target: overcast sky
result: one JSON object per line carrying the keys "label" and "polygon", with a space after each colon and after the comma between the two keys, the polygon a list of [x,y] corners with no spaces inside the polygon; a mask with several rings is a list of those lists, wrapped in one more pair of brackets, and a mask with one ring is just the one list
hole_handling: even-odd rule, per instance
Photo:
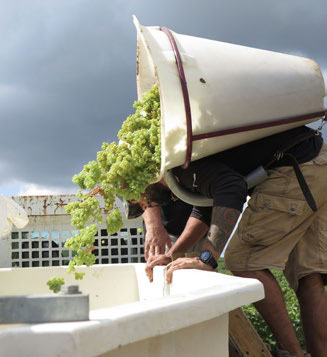
{"label": "overcast sky", "polygon": [[95,158],[103,141],[113,141],[127,115],[133,113],[132,105],[136,97],[135,69],[136,47],[136,33],[131,16],[135,14],[143,25],[157,25],[166,26],[179,33],[313,58],[321,68],[326,78],[327,66],[326,0],[200,0],[0,0],[0,193],[9,195],[30,194],[64,193],[77,191],[71,182],[72,176],[80,171],[85,163]]}

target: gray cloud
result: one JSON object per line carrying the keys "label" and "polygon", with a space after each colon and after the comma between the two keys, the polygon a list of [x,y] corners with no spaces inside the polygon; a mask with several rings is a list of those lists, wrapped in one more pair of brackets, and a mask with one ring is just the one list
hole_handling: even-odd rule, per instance
{"label": "gray cloud", "polygon": [[1,119],[0,142],[0,184],[15,180],[50,186],[70,187],[71,177],[81,169],[83,164],[94,158],[103,141],[114,141],[123,120],[133,111],[132,105],[136,97],[135,73],[136,33],[132,20],[132,14],[136,14],[143,25],[165,25],[176,32],[281,52],[299,54],[315,59],[322,69],[327,69],[327,54],[324,16],[327,12],[326,0],[315,0],[314,5],[304,0],[272,1],[260,0],[227,0],[223,1],[209,0],[168,0],[164,1],[132,0],[74,0],[68,1],[14,0],[8,1],[0,0],[0,111]]}

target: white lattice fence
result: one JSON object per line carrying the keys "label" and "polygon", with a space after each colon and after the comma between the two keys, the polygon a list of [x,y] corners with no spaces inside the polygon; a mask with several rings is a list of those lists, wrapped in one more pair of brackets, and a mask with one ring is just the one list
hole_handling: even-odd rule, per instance
{"label": "white lattice fence", "polygon": [[[30,223],[21,230],[14,230],[6,239],[9,248],[2,251],[10,254],[9,259],[0,255],[0,258],[5,261],[7,266],[18,267],[30,267],[67,265],[72,258],[72,252],[64,247],[65,241],[73,235],[79,232],[70,225],[70,216],[65,213],[64,206],[68,203],[76,200],[75,195],[63,195],[59,196],[36,196],[14,197],[14,200],[25,209],[29,216]],[[97,258],[96,263],[104,264],[109,263],[117,263],[144,262],[143,225],[142,219],[124,220],[124,228],[114,235],[108,235],[105,225],[100,225],[95,241],[95,248],[93,252]],[[123,208],[117,203],[124,219]],[[0,266],[4,266],[3,262]]]}

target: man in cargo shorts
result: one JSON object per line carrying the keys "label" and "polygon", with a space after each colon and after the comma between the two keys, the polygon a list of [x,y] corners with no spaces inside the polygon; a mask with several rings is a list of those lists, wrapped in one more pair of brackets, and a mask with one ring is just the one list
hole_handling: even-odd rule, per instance
{"label": "man in cargo shorts", "polygon": [[[256,307],[269,324],[277,340],[288,339],[290,333],[282,329],[278,330],[278,326],[288,325],[288,317],[283,313],[284,305],[275,303],[282,298],[278,285],[268,269],[277,269],[282,270],[291,287],[296,293],[300,304],[303,328],[306,339],[308,351],[314,356],[327,356],[327,293],[324,288],[327,282],[327,151],[327,147],[325,143],[319,155],[314,159],[301,165],[301,170],[316,202],[318,210],[314,213],[300,195],[298,183],[292,167],[280,167],[270,171],[269,179],[258,185],[248,204],[238,227],[227,249],[225,256],[225,267],[238,276],[260,279],[265,288],[265,299],[256,303]],[[319,338],[323,343],[319,347]]]}
{"label": "man in cargo shorts", "polygon": [[[275,268],[283,270],[291,286],[296,292],[300,305],[304,332],[308,350],[313,357],[327,356],[327,294],[324,287],[326,283],[327,267],[327,149],[320,136],[316,135],[298,143],[285,153],[285,157],[269,167],[267,179],[256,186],[236,232],[231,241],[225,254],[225,266],[237,276],[260,279],[265,289],[265,298],[255,304],[274,334],[280,349],[285,351],[285,356],[304,356],[289,318],[282,293],[278,284],[269,269]],[[200,258],[181,258],[170,262],[170,258],[174,253],[186,251],[193,242],[186,236],[178,240],[166,255],[149,258],[146,271],[151,281],[153,266],[167,263],[167,280],[171,281],[173,270],[188,268],[214,270],[214,260],[218,259],[237,221],[248,193],[247,187],[243,177],[253,170],[283,143],[292,141],[309,131],[306,127],[300,127],[223,152],[191,163],[188,169],[175,168],[174,174],[185,188],[213,198],[214,203],[210,228],[203,249],[208,250],[214,259],[207,262]],[[297,167],[302,173],[306,181],[301,183]],[[310,198],[305,182],[314,199],[314,203]],[[295,157],[299,164],[293,167]],[[152,197],[146,197],[149,202]]]}

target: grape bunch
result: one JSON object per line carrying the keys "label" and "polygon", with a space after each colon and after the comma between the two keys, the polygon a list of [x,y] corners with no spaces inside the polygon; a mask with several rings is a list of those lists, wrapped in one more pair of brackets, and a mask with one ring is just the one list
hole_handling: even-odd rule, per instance
{"label": "grape bunch", "polygon": [[[160,98],[158,88],[156,84],[143,96],[141,101],[134,102],[135,113],[127,117],[118,133],[119,143],[103,143],[102,150],[97,153],[97,159],[86,164],[81,172],[73,177],[73,182],[79,186],[80,190],[77,195],[78,201],[66,205],[66,212],[72,215],[71,221],[73,226],[80,230],[79,234],[67,240],[65,246],[75,252],[73,260],[69,263],[68,272],[75,272],[75,279],[81,279],[84,275],[75,271],[75,267],[82,265],[90,266],[94,264],[96,257],[91,253],[94,242],[94,237],[97,231],[97,225],[106,221],[107,230],[109,234],[114,234],[122,228],[123,224],[122,218],[118,209],[114,209],[114,202],[117,195],[127,200],[139,200],[141,195],[149,184],[155,181],[159,174],[161,159],[160,124]],[[105,201],[104,213],[94,193],[100,193]],[[55,282],[54,286],[58,289],[58,278]],[[51,281],[47,283],[51,287]]]}
{"label": "grape bunch", "polygon": [[64,283],[64,279],[62,278],[53,278],[47,282],[47,286],[48,285],[50,290],[51,290],[55,293],[59,292],[61,289],[61,287]]}

